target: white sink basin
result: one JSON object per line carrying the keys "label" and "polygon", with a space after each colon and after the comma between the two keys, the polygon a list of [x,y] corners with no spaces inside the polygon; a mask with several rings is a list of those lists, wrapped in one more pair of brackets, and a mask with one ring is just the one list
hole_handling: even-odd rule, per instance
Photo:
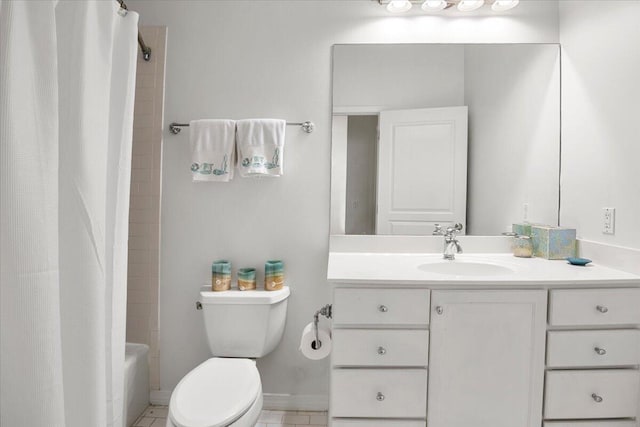
{"label": "white sink basin", "polygon": [[515,270],[506,266],[490,263],[468,261],[452,260],[450,261],[444,260],[439,262],[434,262],[423,264],[418,266],[418,269],[430,273],[455,276],[496,276],[516,273]]}

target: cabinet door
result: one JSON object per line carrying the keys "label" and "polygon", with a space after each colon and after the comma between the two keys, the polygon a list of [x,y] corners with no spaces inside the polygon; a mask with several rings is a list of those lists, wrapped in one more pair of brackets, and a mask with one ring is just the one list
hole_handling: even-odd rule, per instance
{"label": "cabinet door", "polygon": [[542,420],[546,314],[547,293],[543,290],[528,291],[432,291],[428,403],[428,427],[540,427]]}

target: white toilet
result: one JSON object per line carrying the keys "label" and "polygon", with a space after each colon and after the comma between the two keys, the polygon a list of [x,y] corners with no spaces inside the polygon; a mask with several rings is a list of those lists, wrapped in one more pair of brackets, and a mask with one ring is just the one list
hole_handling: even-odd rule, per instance
{"label": "white toilet", "polygon": [[193,369],[181,380],[172,393],[166,427],[253,427],[256,423],[262,408],[262,389],[260,377],[254,360],[273,351],[282,338],[286,321],[287,299],[291,291],[286,287],[277,291],[239,291],[211,292],[209,287],[203,287],[200,293],[202,309],[209,346],[214,356]]}

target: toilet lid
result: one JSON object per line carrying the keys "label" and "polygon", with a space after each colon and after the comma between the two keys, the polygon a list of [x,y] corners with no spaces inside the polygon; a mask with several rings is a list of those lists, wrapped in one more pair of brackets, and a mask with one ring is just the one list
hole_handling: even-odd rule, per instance
{"label": "toilet lid", "polygon": [[169,412],[172,421],[179,427],[217,427],[226,426],[241,416],[249,409],[256,399],[261,388],[260,377],[254,361],[247,359],[211,358],[201,364],[186,375],[175,388],[171,396]]}

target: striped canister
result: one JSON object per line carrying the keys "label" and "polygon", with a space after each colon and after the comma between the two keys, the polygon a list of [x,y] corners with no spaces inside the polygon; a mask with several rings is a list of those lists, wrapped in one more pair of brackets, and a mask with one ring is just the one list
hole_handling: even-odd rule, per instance
{"label": "striped canister", "polygon": [[273,291],[282,289],[284,285],[284,271],[283,262],[280,260],[268,260],[265,264],[265,282],[264,286],[265,290],[269,291]]}
{"label": "striped canister", "polygon": [[256,290],[256,268],[242,268],[238,270],[238,288],[240,291],[249,290]]}
{"label": "striped canister", "polygon": [[231,262],[226,260],[217,260],[212,263],[212,291],[225,291],[231,289]]}

